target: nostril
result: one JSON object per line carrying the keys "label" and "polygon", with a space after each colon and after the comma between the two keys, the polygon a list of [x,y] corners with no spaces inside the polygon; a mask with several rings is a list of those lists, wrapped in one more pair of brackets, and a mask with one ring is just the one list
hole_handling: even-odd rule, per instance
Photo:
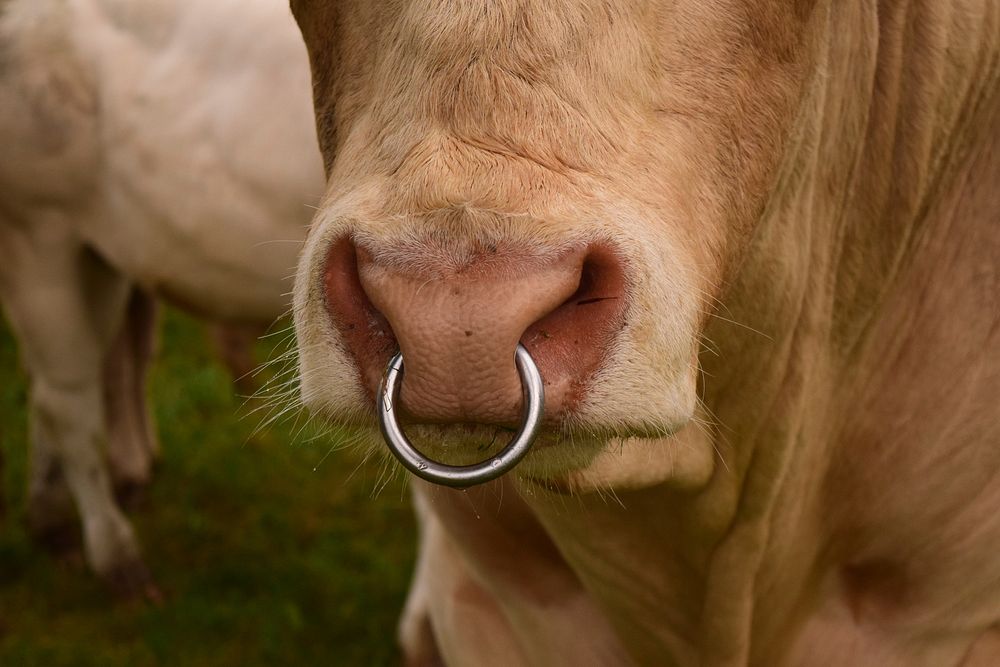
{"label": "nostril", "polygon": [[615,301],[620,302],[624,296],[625,280],[620,261],[611,249],[601,246],[591,248],[583,260],[580,283],[576,292],[562,306],[581,306],[597,304],[604,302]]}
{"label": "nostril", "polygon": [[593,245],[587,249],[582,261],[579,284],[573,294],[555,309],[531,325],[524,333],[522,342],[532,354],[544,379],[547,393],[560,394],[562,411],[570,410],[581,398],[587,382],[602,365],[616,334],[624,325],[626,298],[626,279],[623,265],[617,254],[606,245]]}
{"label": "nostril", "polygon": [[387,319],[374,305],[362,287],[358,264],[358,250],[350,237],[345,236],[333,243],[327,257],[324,275],[325,300],[328,312],[349,351],[356,359],[363,385],[370,390],[377,385],[385,365],[395,352],[397,345],[395,336]]}
{"label": "nostril", "polygon": [[519,340],[528,348],[545,382],[545,412],[548,421],[558,421],[578,404],[596,371],[601,368],[625,319],[626,283],[622,260],[608,244],[581,245],[541,261],[528,252],[511,251],[457,260],[434,253],[435,247],[382,250],[376,257],[346,236],[331,244],[324,273],[325,303],[345,351],[355,358],[362,385],[373,399],[387,362],[399,348],[406,355],[407,375],[400,394],[406,413],[426,422],[517,423],[521,392],[512,357]]}

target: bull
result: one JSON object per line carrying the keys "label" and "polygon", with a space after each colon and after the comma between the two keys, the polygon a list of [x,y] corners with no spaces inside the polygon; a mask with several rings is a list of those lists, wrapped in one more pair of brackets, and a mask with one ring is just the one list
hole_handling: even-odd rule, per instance
{"label": "bull", "polygon": [[299,265],[294,294],[302,399],[313,411],[366,432],[371,447],[383,452],[376,406],[390,407],[414,450],[449,474],[495,453],[524,420],[528,392],[515,358],[522,347],[542,379],[545,406],[526,456],[507,474],[465,491],[414,480],[423,533],[416,575],[400,631],[412,664],[977,665],[1000,663],[1000,275],[1000,6],[993,0],[649,0],[499,0],[495,2],[291,0],[311,61],[316,123],[329,183]]}

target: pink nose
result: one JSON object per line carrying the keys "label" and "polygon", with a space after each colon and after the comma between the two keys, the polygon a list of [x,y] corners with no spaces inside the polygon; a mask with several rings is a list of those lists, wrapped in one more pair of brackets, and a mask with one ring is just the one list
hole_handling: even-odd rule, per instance
{"label": "pink nose", "polygon": [[601,365],[612,340],[623,323],[625,279],[618,258],[605,246],[591,245],[544,260],[515,253],[485,253],[479,261],[465,262],[459,267],[428,266],[428,261],[383,261],[345,238],[332,246],[326,272],[326,297],[329,311],[347,347],[357,361],[368,389],[374,393],[386,364],[398,345],[406,364],[401,397],[404,410],[415,421],[517,424],[523,396],[513,358],[518,341],[526,346],[538,366],[546,386],[545,417],[551,422],[567,415],[585,393],[588,380]]}

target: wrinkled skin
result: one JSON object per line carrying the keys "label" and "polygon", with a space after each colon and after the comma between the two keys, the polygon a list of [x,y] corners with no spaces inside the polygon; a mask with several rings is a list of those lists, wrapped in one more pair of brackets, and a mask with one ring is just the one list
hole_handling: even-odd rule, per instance
{"label": "wrinkled skin", "polygon": [[322,171],[310,117],[307,57],[286,5],[270,2],[189,2],[101,0],[9,0],[0,3],[0,240],[0,302],[16,337],[30,381],[31,462],[28,515],[40,537],[62,541],[66,531],[77,532],[74,504],[82,518],[85,553],[91,568],[125,593],[157,596],[141,559],[134,531],[112,496],[112,482],[125,491],[148,480],[157,440],[146,411],[144,379],[153,344],[154,298],[165,297],[199,314],[234,323],[270,323],[288,309],[289,280],[311,211],[322,190]]}
{"label": "wrinkled skin", "polygon": [[[380,368],[399,345],[407,364],[402,400],[418,442],[429,454],[454,462],[482,458],[476,447],[517,412],[517,384],[508,356],[519,339],[538,357],[546,380],[548,427],[528,459],[504,479],[465,493],[415,484],[425,531],[415,580],[400,632],[413,664],[533,664],[828,665],[991,665],[1000,661],[1000,407],[1000,187],[1000,7],[991,0],[859,2],[753,0],[436,2],[432,0],[292,0],[312,63],[317,126],[330,183],[300,263],[295,299],[303,398],[313,410],[366,430],[379,448],[372,405]],[[621,308],[600,316],[614,325],[590,341],[599,361],[584,374],[549,348],[572,347],[586,322],[562,328],[566,341],[532,336],[533,303],[558,303],[573,288],[560,263],[596,244],[608,250],[622,273]]]}

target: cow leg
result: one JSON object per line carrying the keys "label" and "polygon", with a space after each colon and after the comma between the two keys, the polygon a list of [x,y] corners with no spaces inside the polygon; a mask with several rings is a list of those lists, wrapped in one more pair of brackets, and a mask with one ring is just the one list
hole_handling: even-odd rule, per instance
{"label": "cow leg", "polygon": [[104,394],[106,418],[108,429],[108,461],[116,495],[126,507],[135,504],[151,478],[153,465],[160,452],[154,425],[146,399],[146,385],[147,373],[154,351],[157,320],[157,304],[153,298],[138,288],[133,288],[129,297],[123,324],[105,360],[104,369]]}
{"label": "cow leg", "polygon": [[2,448],[0,448],[0,523],[6,518],[6,499],[4,482],[5,476],[4,454]]}
{"label": "cow leg", "polygon": [[0,272],[0,296],[19,344],[30,382],[29,398],[31,459],[36,468],[31,473],[30,513],[39,517],[59,503],[50,502],[64,479],[81,514],[86,558],[93,570],[124,593],[155,596],[155,589],[142,562],[132,527],[114,501],[102,450],[107,439],[102,385],[104,360],[124,317],[129,291],[129,282],[75,240],[64,220],[43,219],[3,230],[4,262]]}
{"label": "cow leg", "polygon": [[79,521],[71,492],[67,484],[59,454],[54,443],[47,437],[45,429],[35,422],[38,413],[32,410],[29,416],[29,429],[30,433],[27,519],[29,531],[35,541],[53,553],[59,554],[76,549],[79,544]]}
{"label": "cow leg", "polygon": [[259,338],[266,333],[266,327],[258,324],[237,323],[220,323],[210,326],[211,338],[218,354],[232,376],[238,392],[248,396],[253,395],[259,388],[253,372],[259,367],[254,354],[254,346]]}

